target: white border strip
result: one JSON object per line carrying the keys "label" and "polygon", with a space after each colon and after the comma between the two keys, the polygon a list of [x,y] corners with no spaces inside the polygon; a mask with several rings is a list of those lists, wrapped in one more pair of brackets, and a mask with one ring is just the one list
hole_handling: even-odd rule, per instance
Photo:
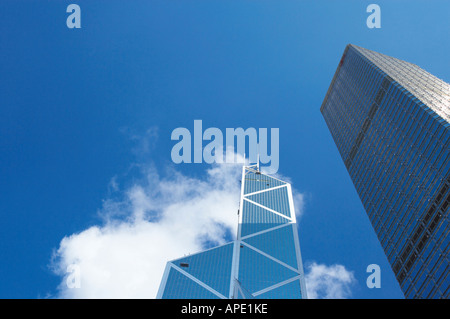
{"label": "white border strip", "polygon": [[298,229],[296,220],[296,216],[293,198],[292,192],[291,185],[288,186],[288,191],[289,203],[291,214],[294,218],[293,226],[294,241],[297,259],[298,269],[302,276],[300,279],[300,287],[301,291],[302,299],[307,299],[307,291],[304,276],[304,271],[301,253],[300,244],[298,233]]}
{"label": "white border strip", "polygon": [[237,280],[239,273],[239,265],[240,251],[239,246],[240,244],[239,239],[241,235],[241,230],[243,211],[243,202],[244,194],[245,180],[246,168],[244,165],[242,168],[241,192],[240,199],[239,208],[238,225],[237,234],[237,238],[234,242],[232,261],[232,266],[230,279],[230,283],[229,298],[236,298],[235,293],[235,280]]}
{"label": "white border strip", "polygon": [[171,266],[171,264],[169,261],[166,265],[161,282],[156,297],[156,299],[162,299],[166,286],[167,281]]}
{"label": "white border strip", "polygon": [[293,222],[296,223],[296,216],[294,204],[292,192],[292,188],[290,184],[288,184],[287,193],[288,191],[288,196],[289,206],[290,214],[292,217]]}

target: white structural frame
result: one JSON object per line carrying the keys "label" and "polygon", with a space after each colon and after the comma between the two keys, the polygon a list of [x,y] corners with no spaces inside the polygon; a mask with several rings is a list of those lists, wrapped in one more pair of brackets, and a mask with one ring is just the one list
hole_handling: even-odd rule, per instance
{"label": "white structural frame", "polygon": [[[259,169],[259,160],[258,163],[243,167],[242,171],[241,188],[241,197],[239,211],[239,219],[237,239],[234,244],[232,267],[232,273],[230,285],[230,291],[229,298],[237,298],[237,292],[241,287],[236,283],[239,276],[239,272],[240,246],[243,245],[297,273],[297,275],[285,281],[276,284],[254,293],[251,295],[254,297],[292,282],[299,279],[302,298],[306,299],[307,297],[303,266],[297,228],[296,217],[291,184],[269,175],[269,177],[283,183],[284,184],[245,194],[244,193],[246,170],[255,173],[261,173]],[[259,250],[242,240],[278,229],[283,227],[293,227],[294,242],[297,262],[297,269],[296,269],[273,257]],[[251,203],[286,219],[289,222],[259,232],[241,237],[241,230],[243,214],[243,205],[244,201]],[[287,188],[290,216],[289,217],[259,203],[257,203],[247,198],[253,195],[278,189],[283,187]]]}
{"label": "white structural frame", "polygon": [[[233,253],[231,265],[230,287],[228,296],[225,296],[217,291],[194,276],[185,271],[176,265],[171,261],[167,263],[158,292],[156,298],[161,299],[164,292],[169,274],[172,269],[177,271],[195,282],[221,299],[233,299],[238,297],[238,292],[240,292],[242,297],[246,297],[243,291],[244,287],[243,288],[238,280],[239,276],[239,270],[240,248],[242,245],[264,256],[294,272],[296,275],[288,279],[253,293],[249,293],[252,297],[256,297],[262,294],[290,283],[299,279],[302,298],[307,299],[307,293],[305,283],[303,266],[297,228],[296,217],[293,198],[291,184],[271,176],[268,177],[278,180],[284,184],[245,194],[244,193],[245,179],[246,171],[253,172],[261,174],[259,170],[259,160],[258,163],[253,165],[243,166],[242,170],[241,191],[239,209],[237,238],[234,242],[211,248],[201,252],[194,254],[195,255],[227,245],[233,244]],[[263,234],[284,227],[292,227],[297,264],[297,269],[260,250],[245,242],[245,239]],[[241,236],[241,231],[244,201],[260,207],[272,213],[284,218],[288,222],[261,231],[244,236]],[[278,189],[286,187],[288,196],[290,217],[287,216],[261,204],[253,201],[247,198],[253,195]]]}

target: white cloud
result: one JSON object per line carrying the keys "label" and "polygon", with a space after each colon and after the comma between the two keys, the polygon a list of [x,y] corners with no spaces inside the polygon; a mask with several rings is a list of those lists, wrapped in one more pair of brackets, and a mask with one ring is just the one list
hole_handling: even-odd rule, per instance
{"label": "white cloud", "polygon": [[351,295],[351,287],[356,281],[352,271],[347,270],[343,265],[337,265],[337,264],[329,266],[313,262],[307,265],[307,269],[305,277],[308,298],[313,299],[340,299],[349,298]]}
{"label": "white cloud", "polygon": [[[121,200],[107,199],[100,213],[104,220],[104,225],[91,227],[81,232],[64,238],[55,252],[52,261],[52,268],[62,279],[58,289],[60,298],[155,298],[166,262],[204,249],[206,245],[219,245],[234,239],[237,228],[237,212],[239,204],[241,165],[221,164],[208,169],[206,178],[202,179],[187,177],[174,170],[163,179],[153,168],[147,171],[145,181],[133,185],[126,190]],[[81,288],[68,288],[66,282],[68,276],[67,267],[73,264],[77,265],[80,272]],[[114,189],[118,188],[117,180],[114,180]]]}
{"label": "white cloud", "polygon": [[294,208],[297,219],[297,223],[298,221],[298,219],[302,216],[304,209],[304,203],[305,201],[304,196],[305,198],[304,194],[300,193],[293,188],[292,187],[293,200],[294,204]]}

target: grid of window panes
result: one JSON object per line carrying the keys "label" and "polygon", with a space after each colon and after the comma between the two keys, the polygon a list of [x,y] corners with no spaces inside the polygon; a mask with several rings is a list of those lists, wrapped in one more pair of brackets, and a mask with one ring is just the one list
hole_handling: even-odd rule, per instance
{"label": "grid of window panes", "polygon": [[450,123],[450,84],[447,83],[414,64],[363,48],[356,46],[352,46],[357,50],[374,63],[383,71],[388,74],[404,88],[411,93],[436,113],[444,120]]}
{"label": "grid of window panes", "polygon": [[[450,164],[449,159],[450,139],[449,124],[397,81],[412,83],[410,79],[406,79],[409,73],[384,72],[378,65],[379,59],[366,57],[367,50],[350,46],[346,49],[323,104],[321,110],[358,193],[403,291],[407,298],[448,298],[450,281],[448,252],[449,244],[449,226],[448,219],[450,195]],[[383,70],[401,69],[406,62],[383,56]]]}
{"label": "grid of window panes", "polygon": [[219,297],[199,284],[175,269],[171,268],[168,275],[167,281],[164,285],[164,289],[163,294],[161,298],[166,299],[218,299]]}
{"label": "grid of window panes", "polygon": [[[172,288],[166,290],[162,298],[168,299],[172,297],[177,298],[196,298],[193,296],[198,296],[202,299],[205,294],[209,295],[208,299],[215,298],[222,296],[228,296],[230,288],[232,259],[233,251],[233,243],[229,243],[197,254],[190,255],[170,262],[177,267],[170,271],[172,277],[168,277],[167,286]],[[212,293],[200,285],[191,284],[187,290],[185,286],[180,284],[179,279],[179,275],[173,275],[173,273],[181,273],[179,272],[191,275],[212,289],[219,294]]]}

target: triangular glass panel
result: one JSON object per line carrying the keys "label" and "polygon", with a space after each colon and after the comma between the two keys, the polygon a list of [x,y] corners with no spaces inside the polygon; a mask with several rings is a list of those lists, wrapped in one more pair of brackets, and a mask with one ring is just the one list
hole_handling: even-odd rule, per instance
{"label": "triangular glass panel", "polygon": [[250,172],[245,175],[244,183],[244,194],[247,194],[258,191],[286,184],[286,183],[274,178],[268,176],[264,174],[254,172]]}
{"label": "triangular glass panel", "polygon": [[265,209],[259,206],[244,200],[243,205],[242,219],[241,230],[241,237],[272,228],[280,225],[288,222],[289,224],[290,220],[283,217]]}
{"label": "triangular glass panel", "polygon": [[248,292],[253,293],[269,287],[281,282],[285,281],[298,275],[298,273],[291,270],[272,260],[244,245],[241,245],[240,250],[239,262],[240,266],[239,271],[239,280],[241,284]]}
{"label": "triangular glass panel", "polygon": [[167,299],[219,299],[220,297],[213,293],[194,281],[189,278],[175,269],[171,268],[167,280],[162,298]]}
{"label": "triangular glass panel", "polygon": [[296,269],[298,269],[295,244],[294,243],[294,223],[289,225],[254,236],[244,239],[245,242],[284,263]]}
{"label": "triangular glass panel", "polygon": [[273,190],[269,190],[246,197],[247,198],[262,205],[278,212],[288,217],[291,217],[287,187],[282,187]]}
{"label": "triangular glass panel", "polygon": [[171,262],[188,273],[228,298],[230,286],[233,249],[234,243],[230,243],[228,244],[199,253],[181,258]]}
{"label": "triangular glass panel", "polygon": [[262,294],[256,296],[255,298],[262,299],[300,299],[302,298],[301,294],[300,281],[299,279],[296,280],[288,283],[281,286],[268,291]]}

